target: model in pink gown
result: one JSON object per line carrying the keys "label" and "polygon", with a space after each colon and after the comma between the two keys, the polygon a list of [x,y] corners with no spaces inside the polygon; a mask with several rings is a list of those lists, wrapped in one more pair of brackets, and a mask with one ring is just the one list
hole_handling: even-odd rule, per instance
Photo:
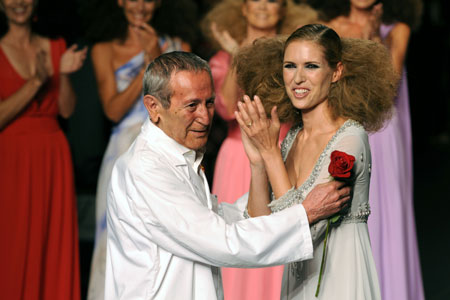
{"label": "model in pink gown", "polygon": [[[412,157],[412,148],[408,90],[405,70],[403,70],[393,117],[383,129],[369,137],[372,154],[372,171],[370,189],[370,203],[372,212],[368,222],[373,253],[378,273],[383,300],[424,300],[424,295],[416,234],[413,202]],[[385,39],[395,24],[390,25],[382,25],[380,29],[381,38]]]}
{"label": "model in pink gown", "polygon": [[[221,93],[221,88],[230,66],[231,57],[226,51],[220,51],[210,59],[210,65],[213,77],[216,95],[215,106],[216,112],[228,123],[228,135],[222,144],[217,156],[213,180],[213,185],[212,192],[217,195],[219,203],[224,202],[232,203],[241,196],[249,191],[251,175],[249,161],[245,152],[241,138],[241,133],[238,124],[233,115],[229,115],[224,105]],[[275,266],[275,267],[252,269],[222,268],[222,272],[223,286],[225,299],[230,300],[271,300],[280,299],[281,285],[283,270],[283,266]],[[289,129],[289,125],[285,124],[281,126],[280,141],[285,137]]]}

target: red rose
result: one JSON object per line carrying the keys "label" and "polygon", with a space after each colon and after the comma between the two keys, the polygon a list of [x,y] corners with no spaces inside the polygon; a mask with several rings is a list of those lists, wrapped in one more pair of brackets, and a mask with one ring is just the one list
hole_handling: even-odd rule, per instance
{"label": "red rose", "polygon": [[336,150],[331,153],[331,160],[328,169],[330,175],[336,179],[343,178],[348,178],[351,176],[351,172],[354,165],[355,157],[344,152],[341,152]]}

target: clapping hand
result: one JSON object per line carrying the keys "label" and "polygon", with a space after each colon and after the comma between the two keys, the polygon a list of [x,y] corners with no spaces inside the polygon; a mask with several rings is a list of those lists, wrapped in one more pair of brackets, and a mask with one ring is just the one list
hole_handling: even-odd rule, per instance
{"label": "clapping hand", "polygon": [[211,30],[214,37],[224,51],[225,51],[232,55],[239,49],[239,45],[237,41],[230,35],[228,31],[224,30],[225,31],[219,31],[217,27],[216,23],[213,22],[211,25]]}
{"label": "clapping hand", "polygon": [[381,42],[380,33],[380,29],[383,11],[382,3],[378,3],[372,7],[369,17],[369,20],[367,24],[363,29],[362,36],[363,39],[367,39],[379,42]]}
{"label": "clapping hand", "polygon": [[238,102],[238,110],[235,115],[241,129],[252,143],[253,149],[257,149],[261,156],[274,150],[278,151],[278,141],[280,129],[280,123],[275,105],[271,111],[271,119],[267,118],[266,113],[259,97],[254,95],[254,101],[250,100],[249,96],[245,95],[244,98],[244,102]]}
{"label": "clapping hand", "polygon": [[36,66],[35,73],[34,77],[38,79],[38,80],[42,85],[47,80],[49,76],[49,72],[46,61],[47,61],[47,53],[43,50],[41,50],[36,53]]}
{"label": "clapping hand", "polygon": [[76,50],[77,46],[78,45],[74,44],[65,51],[61,57],[60,62],[60,74],[66,75],[74,72],[80,69],[86,57],[87,53],[87,47],[82,48],[84,49]]}
{"label": "clapping hand", "polygon": [[162,50],[159,45],[158,35],[154,28],[148,24],[143,22],[133,26],[133,30],[135,31],[137,35],[142,48],[144,49],[145,55],[145,62],[146,66],[150,62],[157,57],[162,54]]}

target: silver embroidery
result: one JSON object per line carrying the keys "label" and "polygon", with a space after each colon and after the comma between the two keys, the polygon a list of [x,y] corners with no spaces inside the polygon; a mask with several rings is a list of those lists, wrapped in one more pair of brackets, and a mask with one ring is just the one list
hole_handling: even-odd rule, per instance
{"label": "silver embroidery", "polygon": [[341,217],[342,219],[341,223],[366,223],[371,212],[369,203],[362,203],[357,209],[355,212],[351,212]]}
{"label": "silver embroidery", "polygon": [[248,215],[248,211],[247,207],[246,207],[243,213],[243,217],[246,219],[249,219],[250,217],[249,213]]}
{"label": "silver embroidery", "polygon": [[[342,125],[330,140],[317,161],[308,179],[297,189],[294,187],[287,191],[284,195],[277,199],[274,199],[273,193],[271,198],[272,200],[269,206],[273,212],[277,212],[296,204],[300,203],[304,200],[306,193],[314,184],[322,169],[324,159],[329,155],[328,153],[330,149],[334,144],[336,140],[347,128],[352,126],[363,129],[362,125],[356,121],[349,119]],[[341,223],[352,223],[367,222],[367,219],[370,214],[370,208],[367,202],[358,208],[356,212],[350,212],[342,217]],[[281,153],[284,161],[286,161],[287,156],[298,133],[302,129],[302,125],[297,125],[289,131],[281,146]],[[289,271],[299,281],[302,264],[301,262],[295,262],[290,264],[289,265]],[[361,154],[361,160],[363,163],[363,157]]]}
{"label": "silver embroidery", "polygon": [[[349,119],[342,125],[330,140],[317,161],[312,172],[308,178],[299,188],[295,189],[294,187],[288,191],[276,201],[272,195],[272,201],[269,205],[273,213],[289,207],[295,204],[301,203],[304,199],[305,192],[313,186],[322,168],[323,160],[327,157],[329,149],[331,148],[335,141],[339,136],[342,133],[349,127],[353,126],[363,128],[361,124],[356,121]],[[283,142],[281,148],[282,155],[284,162],[286,159],[289,151],[298,133],[302,129],[301,125],[297,125],[290,130]]]}

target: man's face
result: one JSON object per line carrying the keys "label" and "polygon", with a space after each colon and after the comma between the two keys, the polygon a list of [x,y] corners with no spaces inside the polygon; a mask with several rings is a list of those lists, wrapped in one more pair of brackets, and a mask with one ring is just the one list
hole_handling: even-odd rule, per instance
{"label": "man's face", "polygon": [[214,112],[214,94],[211,80],[209,74],[205,71],[196,72],[188,71],[180,71],[172,75],[170,83],[172,94],[170,107],[166,109],[159,105],[157,111],[156,120],[154,115],[151,115],[152,119],[157,125],[161,129],[169,136],[182,145],[193,150],[201,150],[206,144],[211,125]]}

